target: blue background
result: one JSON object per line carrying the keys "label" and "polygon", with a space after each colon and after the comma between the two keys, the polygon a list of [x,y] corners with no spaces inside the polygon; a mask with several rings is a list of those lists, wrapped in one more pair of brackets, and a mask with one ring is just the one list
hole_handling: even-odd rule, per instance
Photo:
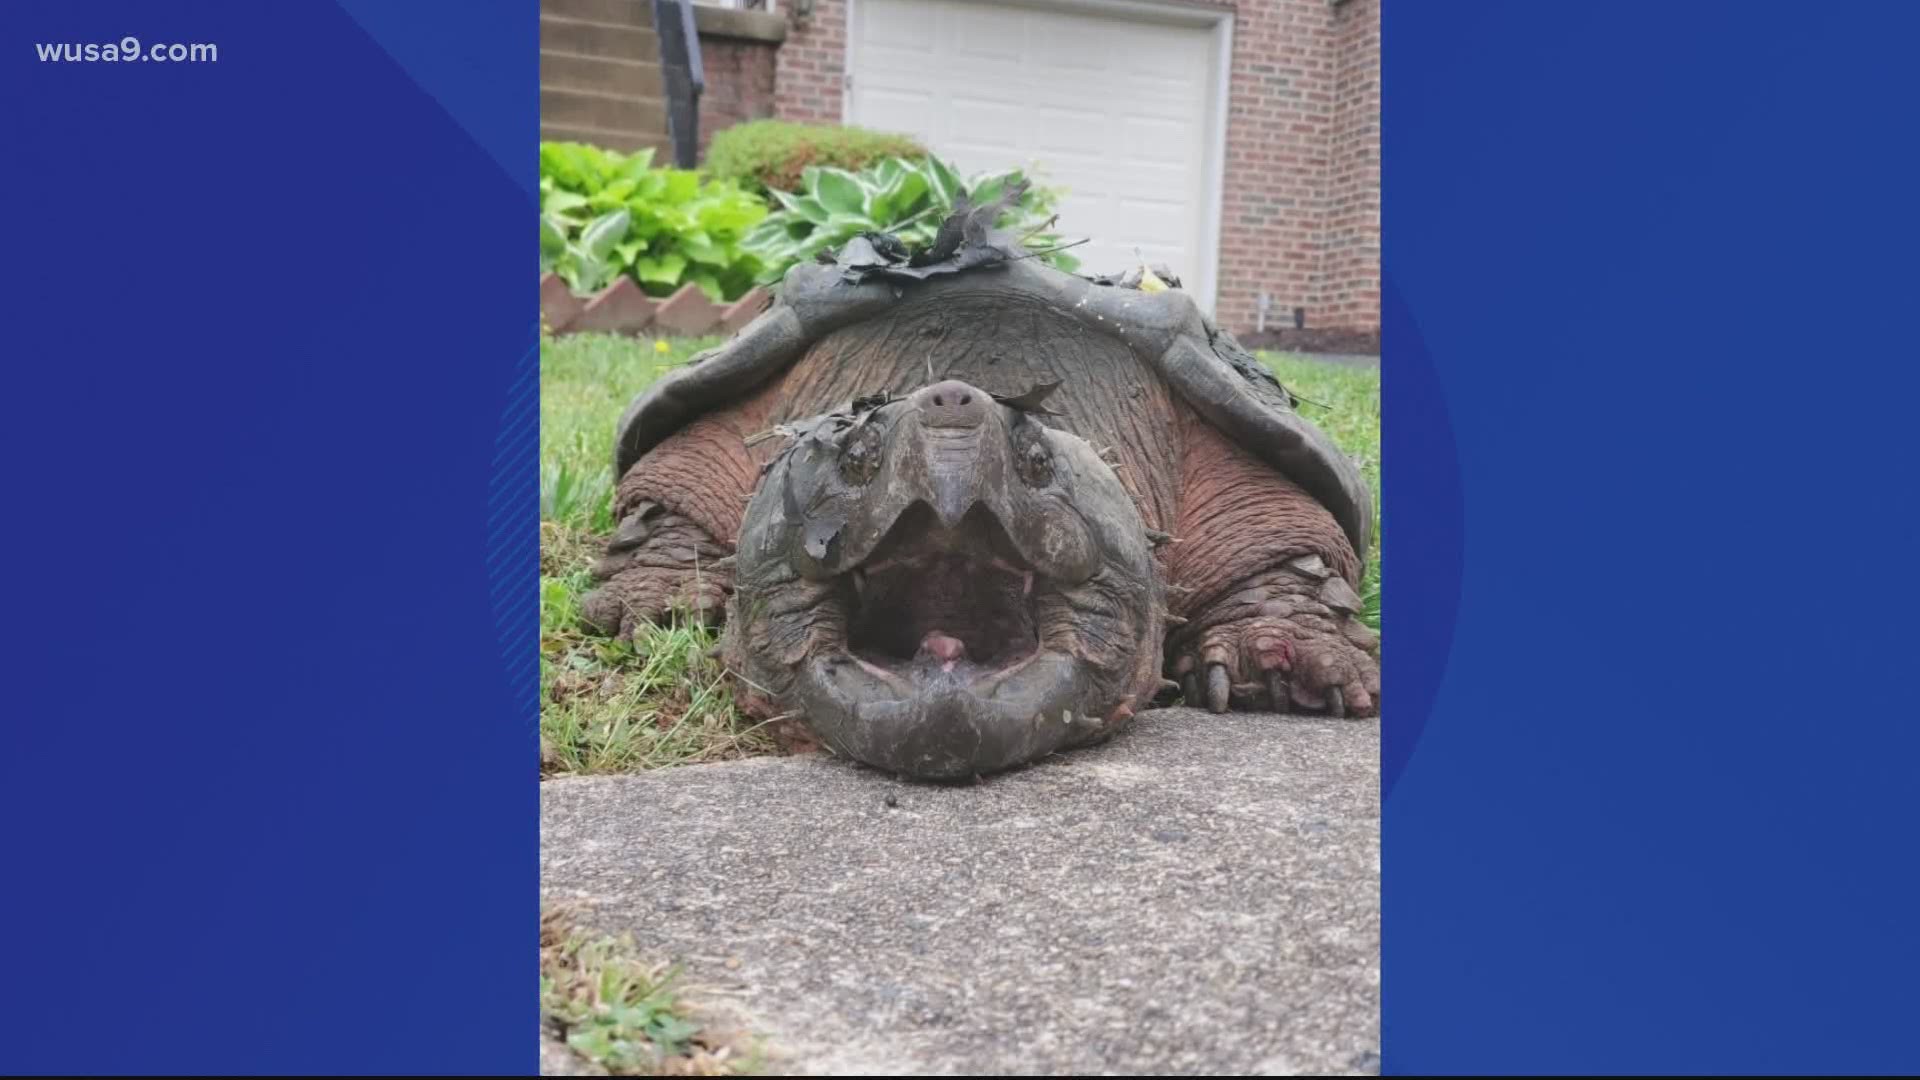
{"label": "blue background", "polygon": [[1920,733],[1909,679],[1916,668],[1916,293],[1920,7],[1909,4],[1386,2],[1384,6],[1384,502],[1390,508],[1384,872],[1384,1059],[1387,1072],[1846,1073],[1919,1069],[1920,962]]}
{"label": "blue background", "polygon": [[[0,627],[0,912],[9,938],[0,995],[0,1067],[11,1072],[532,1072],[535,1066],[534,344],[535,3],[231,3],[0,5],[0,73],[9,245],[0,449],[7,501]],[[1914,274],[1919,9],[1903,5],[1387,3],[1384,36],[1386,539],[1393,583],[1385,749],[1385,1059],[1387,1072],[1864,1072],[1914,1070],[1917,730],[1904,676],[1914,665]],[[40,64],[33,42],[118,39],[217,43],[217,64]]]}
{"label": "blue background", "polygon": [[[536,426],[537,3],[87,3],[0,5],[0,108],[7,234],[0,466],[5,472],[0,731],[0,1072],[534,1072],[537,1046]],[[215,43],[217,63],[39,63],[33,43],[120,41]]]}

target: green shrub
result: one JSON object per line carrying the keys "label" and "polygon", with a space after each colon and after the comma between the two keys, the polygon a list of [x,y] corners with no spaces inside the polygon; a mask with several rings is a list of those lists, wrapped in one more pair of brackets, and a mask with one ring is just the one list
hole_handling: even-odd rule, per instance
{"label": "green shrub", "polygon": [[839,125],[813,125],[763,119],[730,127],[715,133],[707,153],[704,170],[712,178],[734,181],[757,193],[774,190],[798,190],[804,170],[809,167],[835,167],[857,172],[884,158],[897,157],[915,162],[926,157],[928,152],[910,137]]}
{"label": "green shrub", "polygon": [[541,191],[540,244],[541,270],[557,272],[577,294],[595,293],[623,274],[632,276],[649,295],[667,295],[691,281],[716,301],[735,299],[752,287],[761,266],[740,244],[746,232],[768,215],[764,202],[730,182],[704,181],[696,172],[652,167],[652,149],[628,155],[579,143],[543,142],[540,147]]}
{"label": "green shrub", "polygon": [[[807,168],[796,193],[776,190],[772,193],[781,206],[742,240],[742,246],[762,264],[761,283],[777,282],[792,266],[867,232],[892,232],[912,250],[927,247],[963,191],[975,207],[1000,198],[1008,186],[1026,179],[1020,170],[984,175],[966,181],[948,164],[932,156],[916,162],[892,158],[858,173],[832,168]],[[1032,232],[1025,242],[1044,261],[1071,273],[1079,261],[1064,251],[1048,251],[1061,243],[1057,234],[1042,230],[1052,217],[1057,194],[1046,188],[1029,187],[1023,197],[996,222],[999,227]]]}

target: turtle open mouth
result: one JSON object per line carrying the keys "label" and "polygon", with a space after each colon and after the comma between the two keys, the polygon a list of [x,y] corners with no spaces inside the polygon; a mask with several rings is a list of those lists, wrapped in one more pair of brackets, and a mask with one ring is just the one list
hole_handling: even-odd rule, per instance
{"label": "turtle open mouth", "polygon": [[1071,616],[1067,583],[1050,578],[1021,553],[998,517],[982,504],[948,525],[923,501],[905,509],[866,556],[830,581],[831,600],[812,609],[832,626],[825,635],[839,646],[822,649],[800,666],[787,699],[834,750],[870,764],[929,779],[960,778],[1026,761],[1068,741],[1089,739],[1100,731],[1090,692],[1090,670],[1060,639]]}
{"label": "turtle open mouth", "polygon": [[1150,549],[1135,506],[1115,473],[1084,440],[1035,422],[975,387],[944,381],[850,419],[837,414],[806,425],[775,461],[743,518],[727,642],[732,665],[779,709],[800,717],[833,752],[866,764],[928,779],[967,777],[1034,760],[1056,748],[1098,740],[1126,721],[1156,663],[1160,638]]}
{"label": "turtle open mouth", "polygon": [[869,557],[844,575],[849,650],[858,660],[896,676],[952,675],[962,681],[1014,667],[1038,651],[1040,638],[1040,599],[1050,591],[1049,583],[1021,555],[1000,522],[983,506],[976,506],[956,527],[944,527],[926,504],[917,502],[901,515]]}

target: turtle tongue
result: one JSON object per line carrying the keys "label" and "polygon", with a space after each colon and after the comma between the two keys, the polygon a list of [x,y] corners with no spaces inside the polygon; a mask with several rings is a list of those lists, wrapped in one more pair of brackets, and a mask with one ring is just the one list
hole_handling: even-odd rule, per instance
{"label": "turtle tongue", "polygon": [[929,654],[941,661],[943,670],[951,672],[957,662],[965,656],[965,644],[960,640],[936,628],[929,631],[922,640],[919,651],[923,654]]}

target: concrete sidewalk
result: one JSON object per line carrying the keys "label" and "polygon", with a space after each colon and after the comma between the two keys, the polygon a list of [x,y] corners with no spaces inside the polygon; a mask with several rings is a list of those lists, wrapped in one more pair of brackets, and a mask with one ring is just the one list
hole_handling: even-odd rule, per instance
{"label": "concrete sidewalk", "polygon": [[718,1003],[763,1039],[770,1071],[820,1074],[1119,1073],[1369,1073],[1379,1071],[1379,724],[1173,710],[1147,712],[1115,742],[961,788],[909,783],[828,758],[766,758],[620,777],[555,780],[543,784],[543,894],[598,931],[631,933],[644,954],[685,963],[694,998]]}

